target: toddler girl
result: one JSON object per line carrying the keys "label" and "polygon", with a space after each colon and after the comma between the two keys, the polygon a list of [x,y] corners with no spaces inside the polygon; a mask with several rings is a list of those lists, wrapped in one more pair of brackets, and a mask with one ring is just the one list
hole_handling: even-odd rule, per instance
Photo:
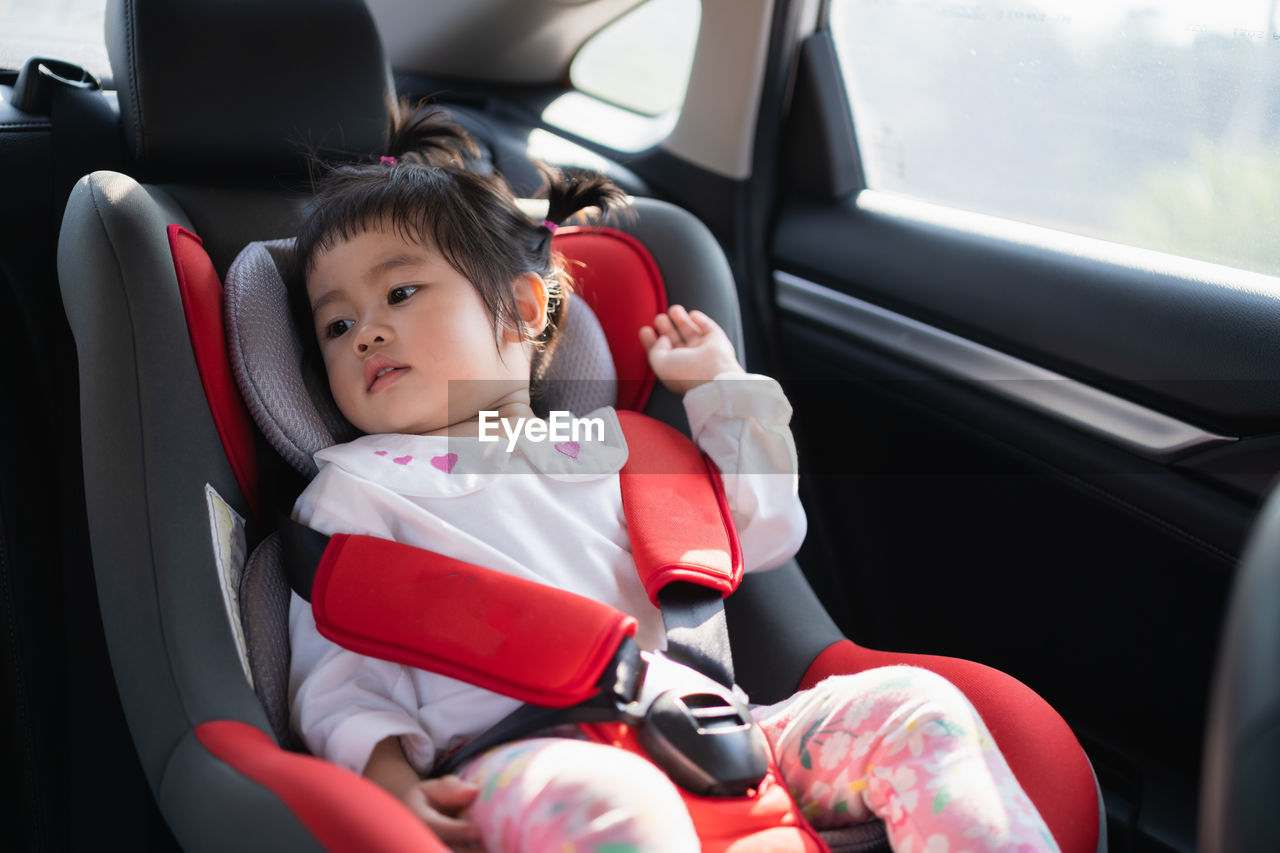
{"label": "toddler girl", "polygon": [[[419,116],[393,140],[399,160],[333,170],[322,180],[315,206],[297,240],[301,298],[340,411],[365,435],[315,455],[321,471],[296,502],[295,518],[323,532],[364,534],[393,539],[604,601],[638,618],[637,643],[650,650],[665,645],[661,615],[645,594],[631,557],[617,476],[628,454],[615,412],[608,407],[586,415],[603,423],[603,433],[567,449],[522,433],[513,443],[480,441],[481,412],[512,424],[535,417],[530,389],[545,367],[567,306],[565,281],[549,245],[555,225],[583,208],[617,206],[622,194],[606,179],[547,172],[549,212],[540,224],[523,215],[503,180],[461,167],[462,138]],[[456,680],[345,650],[318,635],[309,606],[295,595],[290,617],[292,721],[312,752],[371,778],[401,800],[452,848],[496,851],[698,851],[700,844],[674,784],[655,766],[631,753],[565,736],[539,736],[495,748],[465,763],[457,776],[424,779],[440,759],[514,710],[518,702]],[[924,670],[896,666],[833,679],[755,713],[778,759],[780,774],[812,823],[829,828],[881,816],[898,853],[1057,849],[967,700],[950,683]],[[748,572],[776,567],[792,557],[805,535],[787,401],[775,381],[745,374],[725,333],[706,315],[674,306],[639,333],[658,379],[683,397],[694,439],[721,470]]]}

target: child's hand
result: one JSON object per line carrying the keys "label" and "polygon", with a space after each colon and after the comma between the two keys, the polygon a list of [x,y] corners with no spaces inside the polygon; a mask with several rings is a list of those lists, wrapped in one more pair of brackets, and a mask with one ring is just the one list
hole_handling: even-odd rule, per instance
{"label": "child's hand", "polygon": [[454,851],[479,851],[479,831],[475,824],[459,815],[474,802],[479,790],[475,784],[464,781],[454,775],[423,780],[405,791],[401,798],[411,810],[422,819],[433,832]]}
{"label": "child's hand", "polygon": [[672,305],[665,314],[656,315],[653,327],[647,326],[640,329],[640,340],[648,354],[649,363],[657,376],[670,391],[681,394],[710,380],[719,374],[729,372],[741,373],[745,372],[737,360],[734,348],[724,331],[708,316],[700,311],[687,312],[682,306]]}

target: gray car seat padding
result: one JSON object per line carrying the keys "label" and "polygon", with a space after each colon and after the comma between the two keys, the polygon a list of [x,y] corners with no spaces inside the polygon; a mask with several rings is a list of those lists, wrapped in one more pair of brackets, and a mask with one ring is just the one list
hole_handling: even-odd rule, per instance
{"label": "gray car seat padding", "polygon": [[281,566],[281,546],[278,534],[272,533],[254,550],[244,567],[238,592],[241,604],[241,619],[245,637],[247,655],[253,675],[253,688],[262,705],[278,742],[286,748],[301,749],[301,743],[289,726],[289,696],[288,683],[290,662],[288,616],[290,591]]}
{"label": "gray car seat padding", "polygon": [[250,414],[269,443],[294,468],[310,476],[317,472],[312,456],[321,449],[355,437],[357,433],[343,417],[324,388],[325,378],[317,374],[317,366],[304,362],[302,343],[291,319],[285,283],[281,273],[294,253],[292,239],[250,243],[231,265],[224,286],[224,303],[229,355],[233,374]]}

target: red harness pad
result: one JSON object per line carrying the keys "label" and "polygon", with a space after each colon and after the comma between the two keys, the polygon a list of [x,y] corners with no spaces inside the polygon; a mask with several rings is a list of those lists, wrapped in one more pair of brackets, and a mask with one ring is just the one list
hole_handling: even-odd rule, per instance
{"label": "red harness pad", "polygon": [[741,580],[743,569],[741,550],[717,468],[695,445],[671,426],[638,413],[621,411],[617,413],[629,447],[628,460],[620,473],[622,499],[636,566],[650,600],[659,607],[658,592],[671,581],[687,581],[717,590],[723,597],[733,591]]}
{"label": "red harness pad", "polygon": [[312,609],[320,634],[353,651],[440,673],[526,702],[551,707],[567,707],[587,700],[598,692],[598,683],[622,640],[636,632],[635,618],[587,597],[376,537],[340,534],[333,536],[317,570],[312,591]]}

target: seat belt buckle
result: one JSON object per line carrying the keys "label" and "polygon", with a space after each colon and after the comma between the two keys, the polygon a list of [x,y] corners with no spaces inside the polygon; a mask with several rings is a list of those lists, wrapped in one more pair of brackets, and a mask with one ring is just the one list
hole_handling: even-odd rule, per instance
{"label": "seat belt buckle", "polygon": [[739,797],[758,786],[768,772],[769,762],[763,733],[752,717],[739,688],[729,688],[695,670],[660,653],[641,652],[646,667],[635,700],[621,709],[635,727],[637,739],[650,758],[677,784],[696,795],[711,797]]}

